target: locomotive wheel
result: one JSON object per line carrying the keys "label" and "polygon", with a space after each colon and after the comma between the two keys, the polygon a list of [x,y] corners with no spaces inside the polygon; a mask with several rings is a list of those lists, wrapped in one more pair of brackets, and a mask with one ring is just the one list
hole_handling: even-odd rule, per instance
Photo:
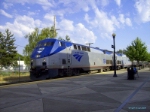
{"label": "locomotive wheel", "polygon": [[80,74],[80,71],[78,69],[74,69],[72,72],[73,75],[75,76]]}
{"label": "locomotive wheel", "polygon": [[72,73],[66,73],[66,75],[67,77],[72,76]]}
{"label": "locomotive wheel", "polygon": [[80,73],[80,70],[78,68],[77,70],[77,75],[81,74]]}
{"label": "locomotive wheel", "polygon": [[41,77],[40,76],[40,73],[36,73],[35,76],[37,78]]}
{"label": "locomotive wheel", "polygon": [[72,75],[75,76],[76,76],[77,72],[76,69],[73,69]]}
{"label": "locomotive wheel", "polygon": [[63,77],[64,75],[61,71],[58,75],[58,77]]}
{"label": "locomotive wheel", "polygon": [[91,74],[91,71],[86,72],[89,74]]}

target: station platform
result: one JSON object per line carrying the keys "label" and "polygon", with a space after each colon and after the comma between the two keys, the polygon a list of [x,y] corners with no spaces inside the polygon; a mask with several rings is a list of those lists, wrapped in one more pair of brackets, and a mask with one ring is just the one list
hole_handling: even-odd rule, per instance
{"label": "station platform", "polygon": [[0,86],[0,112],[150,112],[150,72],[148,68],[146,68],[139,71],[139,78],[136,78],[136,80],[127,80],[127,70],[121,70],[117,71],[117,77],[113,77],[113,71],[98,74],[96,73],[85,75],[70,77],[59,78],[32,82]]}

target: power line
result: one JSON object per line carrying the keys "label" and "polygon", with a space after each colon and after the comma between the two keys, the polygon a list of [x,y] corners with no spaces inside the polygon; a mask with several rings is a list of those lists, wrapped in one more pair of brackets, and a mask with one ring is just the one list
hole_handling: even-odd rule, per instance
{"label": "power line", "polygon": [[20,47],[24,47],[23,48],[26,46],[20,46],[22,45],[14,44]]}

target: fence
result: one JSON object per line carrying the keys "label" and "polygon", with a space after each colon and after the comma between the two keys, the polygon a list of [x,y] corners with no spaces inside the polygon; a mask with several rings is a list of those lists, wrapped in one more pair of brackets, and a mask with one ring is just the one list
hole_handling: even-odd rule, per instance
{"label": "fence", "polygon": [[30,67],[28,66],[18,66],[16,67],[0,67],[0,85],[8,84],[21,82],[25,82],[30,81],[30,75],[29,77],[30,73],[29,74]]}

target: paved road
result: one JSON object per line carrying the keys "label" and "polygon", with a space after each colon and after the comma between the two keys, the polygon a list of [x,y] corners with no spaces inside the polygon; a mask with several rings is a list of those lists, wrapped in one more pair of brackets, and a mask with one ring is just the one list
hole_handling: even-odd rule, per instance
{"label": "paved road", "polygon": [[0,86],[0,112],[129,112],[133,112],[137,111],[146,112],[150,112],[150,72],[147,68],[139,71],[140,78],[136,78],[136,80],[127,80],[126,70],[121,70],[117,72],[118,77],[113,77],[113,71],[99,74],[95,73],[88,75],[84,75],[73,77],[68,77],[57,79],[41,81],[32,82],[28,83],[15,84],[6,86]]}

